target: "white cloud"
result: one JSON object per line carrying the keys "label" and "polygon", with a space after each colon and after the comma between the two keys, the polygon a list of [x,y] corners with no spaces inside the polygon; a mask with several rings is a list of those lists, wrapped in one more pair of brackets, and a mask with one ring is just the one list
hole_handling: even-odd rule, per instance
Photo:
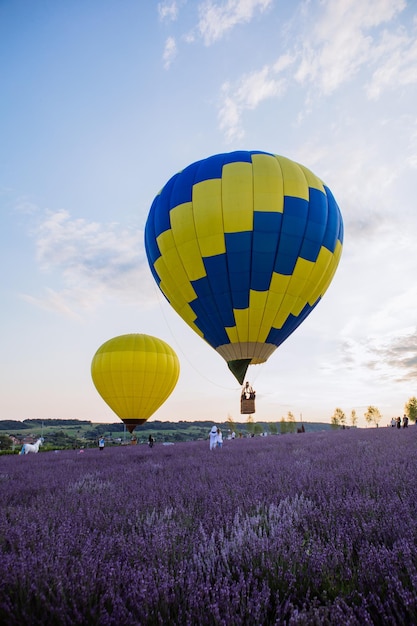
{"label": "white cloud", "polygon": [[98,299],[93,296],[93,300],[90,299],[90,292],[83,290],[73,290],[64,289],[59,292],[50,288],[46,288],[42,296],[34,296],[27,294],[21,294],[21,298],[33,306],[46,311],[57,313],[63,316],[75,319],[80,321],[82,317],[78,311],[81,309],[85,310],[92,310],[98,302]]}
{"label": "white cloud", "polygon": [[17,200],[14,204],[14,210],[18,213],[25,215],[33,215],[37,213],[38,209],[37,205],[31,201],[23,198]]}
{"label": "white cloud", "polygon": [[177,46],[174,37],[171,36],[166,39],[165,46],[163,56],[164,65],[165,69],[169,69],[170,66],[177,54]]}
{"label": "white cloud", "polygon": [[[250,77],[244,76],[236,82],[234,89],[226,88],[231,81],[223,85],[220,111],[220,128],[225,132],[227,139],[241,138],[244,134],[242,123],[242,115],[245,109],[254,109],[266,98],[282,95],[283,87],[296,83],[306,86],[311,85],[310,91],[305,95],[305,105],[309,112],[313,102],[324,96],[329,96],[365,68],[366,76],[362,81],[369,98],[377,98],[384,89],[394,89],[399,86],[417,83],[417,44],[414,37],[399,29],[397,33],[389,35],[381,29],[383,25],[395,19],[406,6],[405,0],[346,0],[342,2],[328,0],[321,4],[321,12],[310,13],[314,5],[305,4],[297,22],[298,33],[292,37],[291,45],[267,69],[255,70]],[[229,3],[221,8],[211,5],[205,21],[200,24],[200,30],[210,44],[238,22],[238,16],[251,15],[246,6],[246,13],[231,10],[235,3]],[[253,91],[249,91],[253,77],[264,80],[259,97],[255,96],[259,84],[253,81]],[[272,86],[272,73],[281,74],[281,82]],[[283,31],[287,31],[291,23],[283,24]],[[291,40],[288,32],[284,41]],[[303,114],[299,113],[299,120],[303,120]],[[300,28],[302,15],[304,27]],[[252,11],[255,5],[250,3]]]}
{"label": "white cloud", "polygon": [[229,96],[229,84],[223,84],[224,97],[223,102],[220,108],[218,116],[220,121],[220,129],[224,131],[228,140],[240,139],[245,135],[241,123],[241,107],[233,97]]}
{"label": "white cloud", "polygon": [[380,43],[376,48],[374,52],[374,56],[380,59],[377,69],[374,71],[367,87],[368,98],[377,99],[383,91],[391,90],[397,90],[398,88],[412,84],[417,84],[417,40],[408,36],[403,32],[393,34],[384,33]]}
{"label": "white cloud", "polygon": [[412,117],[408,123],[408,127],[410,131],[408,144],[409,154],[406,158],[406,163],[409,168],[413,169],[417,169],[417,117]]}
{"label": "white cloud", "polygon": [[256,11],[262,12],[272,5],[273,0],[228,0],[222,4],[208,0],[199,6],[199,14],[200,17],[198,27],[200,33],[206,45],[210,45],[222,37],[229,31],[238,24],[247,23],[251,21]]}
{"label": "white cloud", "polygon": [[260,103],[266,99],[276,95],[284,90],[284,81],[275,79],[271,75],[271,71],[267,66],[258,71],[246,75],[238,88],[236,93],[238,100],[242,103],[245,108],[252,109],[256,108]]}
{"label": "white cloud", "polygon": [[380,384],[385,385],[387,381],[406,382],[415,380],[417,373],[417,328],[408,328],[402,331],[384,335],[374,335],[361,340],[355,339],[346,340],[344,346],[345,354],[343,363],[350,369],[363,372],[367,370],[372,378],[378,378]]}
{"label": "white cloud", "polygon": [[242,115],[245,110],[253,110],[262,102],[266,99],[280,95],[285,91],[286,81],[283,79],[275,77],[275,67],[271,68],[265,65],[261,70],[244,75],[240,81],[232,87],[229,83],[224,83],[222,87],[222,101],[218,115],[220,128],[224,131],[228,140],[232,140],[243,137],[244,133],[241,121]]}
{"label": "white cloud", "polygon": [[325,94],[330,94],[342,84],[351,79],[363,65],[367,66],[372,61],[374,48],[378,45],[378,33],[375,28],[389,21],[406,7],[404,0],[365,0],[361,2],[354,0],[346,0],[342,2],[327,1],[323,5],[324,9],[322,15],[317,19],[313,28],[302,48],[300,65],[296,74],[296,80],[302,83],[312,82],[318,90]]}
{"label": "white cloud", "polygon": [[178,3],[174,0],[172,1],[167,1],[158,3],[158,14],[161,21],[175,21],[178,16]]}
{"label": "white cloud", "polygon": [[49,212],[35,230],[37,260],[42,271],[60,284],[58,290],[48,286],[42,296],[23,295],[26,300],[43,308],[77,316],[77,311],[90,310],[107,298],[121,299],[127,303],[136,303],[140,300],[142,305],[151,300],[154,295],[146,257],[143,251],[143,233],[138,229],[129,229],[116,223],[105,225],[83,219],[72,219],[67,211],[62,210],[55,212]]}

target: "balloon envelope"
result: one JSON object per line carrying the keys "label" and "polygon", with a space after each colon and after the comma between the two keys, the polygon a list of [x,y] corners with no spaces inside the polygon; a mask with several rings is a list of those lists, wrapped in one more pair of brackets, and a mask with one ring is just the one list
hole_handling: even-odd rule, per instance
{"label": "balloon envelope", "polygon": [[307,168],[284,157],[262,152],[242,151],[216,155],[190,165],[170,179],[153,201],[145,228],[145,248],[152,273],[163,294],[183,319],[224,358],[239,382],[243,382],[248,365],[265,362],[274,351],[305,319],[323,296],[333,277],[340,259],[343,241],[343,222],[339,208],[329,189]]}
{"label": "balloon envelope", "polygon": [[99,348],[93,358],[91,366],[91,374],[95,387],[104,400],[126,425],[131,434],[136,426],[145,422],[165,401],[173,390],[178,380],[180,368],[177,355],[169,345],[160,339],[144,334],[127,334],[110,339]]}

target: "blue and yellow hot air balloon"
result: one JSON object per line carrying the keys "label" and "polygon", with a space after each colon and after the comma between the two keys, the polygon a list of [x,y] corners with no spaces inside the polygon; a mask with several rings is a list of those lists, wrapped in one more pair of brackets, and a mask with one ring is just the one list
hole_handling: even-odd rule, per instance
{"label": "blue and yellow hot air balloon", "polygon": [[145,422],[162,405],[172,392],[178,380],[180,369],[178,357],[172,348],[162,340],[146,334],[126,334],[108,340],[98,349],[93,358],[91,366],[91,374],[95,387],[103,399],[126,425],[130,433],[139,425]]}
{"label": "blue and yellow hot air balloon", "polygon": [[324,295],[338,266],[343,244],[343,222],[339,208],[331,192],[320,179],[305,167],[285,157],[259,151],[237,151],[213,156],[190,165],[170,179],[153,201],[145,227],[145,247],[151,270],[160,289],[178,314],[225,359],[236,378],[242,384],[249,364],[263,363],[305,319]]}

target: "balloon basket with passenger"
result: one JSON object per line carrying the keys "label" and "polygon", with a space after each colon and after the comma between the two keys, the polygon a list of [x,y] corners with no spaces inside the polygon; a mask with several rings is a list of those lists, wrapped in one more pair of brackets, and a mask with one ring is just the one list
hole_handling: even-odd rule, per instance
{"label": "balloon basket with passenger", "polygon": [[248,381],[242,389],[241,396],[241,414],[248,415],[255,413],[255,401],[256,393]]}

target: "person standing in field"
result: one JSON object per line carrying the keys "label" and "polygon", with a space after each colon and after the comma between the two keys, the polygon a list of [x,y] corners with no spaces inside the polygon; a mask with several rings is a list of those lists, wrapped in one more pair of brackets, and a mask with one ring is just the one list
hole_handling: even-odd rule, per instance
{"label": "person standing in field", "polygon": [[214,424],[210,431],[209,436],[209,440],[210,450],[211,450],[215,449],[217,442],[217,428]]}
{"label": "person standing in field", "polygon": [[220,428],[217,428],[217,435],[216,440],[217,446],[218,448],[222,448],[223,443],[223,439],[222,432]]}
{"label": "person standing in field", "polygon": [[104,449],[105,441],[104,437],[102,436],[99,440],[99,450],[102,451]]}

